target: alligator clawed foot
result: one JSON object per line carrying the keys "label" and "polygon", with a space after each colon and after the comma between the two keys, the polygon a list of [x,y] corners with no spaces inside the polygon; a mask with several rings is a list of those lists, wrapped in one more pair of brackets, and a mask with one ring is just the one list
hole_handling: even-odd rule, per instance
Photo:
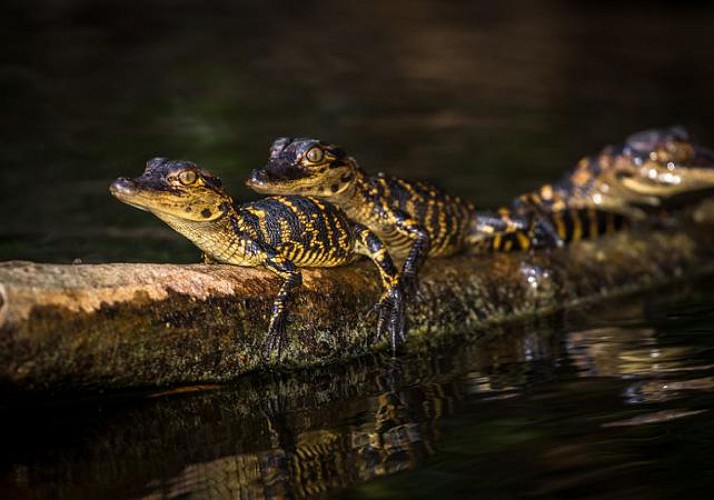
{"label": "alligator clawed foot", "polygon": [[272,354],[275,353],[278,361],[281,359],[282,351],[286,343],[286,333],[285,322],[283,318],[278,318],[270,325],[263,348],[262,356],[265,361],[269,360]]}
{"label": "alligator clawed foot", "polygon": [[378,311],[377,331],[373,342],[378,342],[383,338],[385,334],[389,335],[392,354],[395,355],[398,345],[406,341],[406,314],[404,300],[404,294],[399,286],[394,286],[382,296],[378,304],[372,309]]}

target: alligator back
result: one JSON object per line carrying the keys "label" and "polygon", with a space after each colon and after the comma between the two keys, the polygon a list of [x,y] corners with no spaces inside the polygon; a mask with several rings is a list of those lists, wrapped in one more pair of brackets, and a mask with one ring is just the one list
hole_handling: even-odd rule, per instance
{"label": "alligator back", "polygon": [[366,184],[361,189],[365,202],[344,207],[351,218],[368,226],[387,244],[392,254],[397,257],[406,257],[413,243],[410,238],[396,230],[393,220],[389,220],[387,215],[397,210],[404,213],[426,229],[430,238],[430,256],[447,256],[458,252],[464,248],[472,207],[459,198],[450,194],[427,182],[411,182],[398,178],[379,174],[368,179]]}
{"label": "alligator back", "polygon": [[239,229],[247,232],[257,240],[266,242],[297,265],[327,267],[340,265],[352,260],[354,244],[352,230],[352,225],[344,211],[325,201],[310,197],[294,196],[272,196],[244,204],[239,207]]}

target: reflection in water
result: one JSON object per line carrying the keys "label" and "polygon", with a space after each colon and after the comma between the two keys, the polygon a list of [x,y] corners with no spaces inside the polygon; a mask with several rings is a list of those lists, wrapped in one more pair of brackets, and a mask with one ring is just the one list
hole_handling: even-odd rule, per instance
{"label": "reflection in water", "polygon": [[651,328],[629,328],[613,327],[611,328],[569,333],[568,338],[571,345],[571,355],[578,366],[590,375],[615,376],[633,376],[682,370],[684,363],[696,354],[694,347],[664,346],[658,344],[658,332]]}
{"label": "reflection in water", "polygon": [[280,407],[280,402],[267,393],[267,386],[258,390],[261,395],[258,425],[268,438],[268,447],[254,453],[244,453],[187,466],[176,475],[165,480],[153,480],[148,483],[145,498],[176,497],[187,493],[225,498],[309,497],[413,468],[427,456],[435,453],[439,420],[454,409],[451,396],[446,392],[454,389],[451,384],[428,383],[417,389],[398,389],[399,368],[390,368],[385,376],[377,374],[374,388],[385,391],[354,401],[357,412],[351,414],[352,421],[336,426],[331,421],[324,427],[315,428],[306,420],[294,421],[295,415]]}
{"label": "reflection in water", "polygon": [[[697,347],[685,345],[661,345],[659,338],[660,333],[654,328],[626,328],[614,326],[584,331],[571,332],[566,335],[566,343],[570,359],[578,368],[580,377],[619,377],[633,381],[625,389],[626,400],[630,403],[662,402],[683,397],[687,392],[694,391],[711,392],[714,388],[714,376],[698,376],[714,369],[714,365],[708,362],[702,363]],[[661,412],[663,420],[671,417],[665,412]]]}
{"label": "reflection in water", "polygon": [[670,420],[692,416],[706,412],[707,410],[692,410],[681,409],[679,410],[665,410],[637,416],[629,419],[610,422],[602,424],[602,427],[616,427],[633,426],[656,423],[662,423]]}
{"label": "reflection in water", "polygon": [[[707,442],[713,442],[710,409],[714,408],[714,359],[707,343],[712,332],[708,316],[693,324],[688,312],[662,317],[662,305],[653,319],[641,314],[643,301],[630,300],[621,318],[612,315],[613,303],[601,310],[612,312],[605,325],[586,330],[578,313],[535,323],[521,323],[468,344],[447,346],[428,356],[415,353],[398,360],[376,357],[359,359],[349,364],[288,374],[262,374],[228,386],[156,393],[142,398],[114,398],[5,409],[0,462],[0,498],[46,497],[239,498],[315,497],[351,490],[351,495],[418,497],[465,494],[512,497],[529,490],[534,496],[576,495],[592,490],[594,495],[657,497],[659,489],[687,488],[667,474],[648,482],[641,479],[662,466],[681,471],[689,461],[711,459]],[[695,475],[699,484],[714,484],[713,479],[688,469],[683,477]],[[597,311],[587,310],[587,317],[602,317]],[[663,451],[682,448],[681,454]]]}

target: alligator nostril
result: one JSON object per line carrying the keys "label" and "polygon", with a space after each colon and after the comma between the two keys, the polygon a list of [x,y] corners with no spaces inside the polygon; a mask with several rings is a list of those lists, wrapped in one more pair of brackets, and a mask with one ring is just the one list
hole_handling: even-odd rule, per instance
{"label": "alligator nostril", "polygon": [[112,182],[109,188],[111,193],[115,194],[120,193],[128,193],[132,191],[135,186],[134,180],[125,177],[121,177]]}
{"label": "alligator nostril", "polygon": [[254,169],[251,173],[249,180],[247,181],[247,185],[251,186],[252,185],[258,185],[262,184],[266,182],[266,174],[265,170],[258,169]]}

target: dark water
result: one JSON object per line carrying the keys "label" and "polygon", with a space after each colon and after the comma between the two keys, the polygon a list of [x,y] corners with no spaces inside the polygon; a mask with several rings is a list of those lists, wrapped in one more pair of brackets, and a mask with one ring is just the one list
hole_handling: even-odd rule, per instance
{"label": "dark water", "polygon": [[242,498],[332,496],[359,498],[506,498],[525,497],[548,498],[710,498],[714,487],[714,289],[708,282],[692,284],[619,300],[495,332],[492,339],[469,345],[455,345],[426,356],[390,360],[370,357],[332,370],[316,369],[291,375],[252,376],[229,386],[194,388],[200,392],[169,392],[140,396],[110,397],[0,409],[0,498]]}
{"label": "dark water", "polygon": [[[580,157],[640,129],[679,123],[690,127],[705,144],[714,145],[714,63],[714,6],[707,2],[421,1],[304,2],[4,0],[0,7],[3,44],[0,70],[0,260],[191,262],[199,252],[148,215],[119,204],[107,194],[108,183],[117,176],[139,174],[146,160],[157,155],[194,160],[222,177],[237,200],[256,197],[241,185],[248,171],[264,162],[271,139],[283,135],[316,136],[344,145],[370,170],[429,179],[488,208],[557,176]],[[333,496],[368,497],[482,497],[710,498],[714,482],[714,350],[714,291],[706,282],[698,282],[492,333],[493,340],[444,350],[418,359],[366,359],[343,367],[245,379],[231,386],[174,394],[110,396],[18,407],[0,399],[0,498],[29,498]]]}

